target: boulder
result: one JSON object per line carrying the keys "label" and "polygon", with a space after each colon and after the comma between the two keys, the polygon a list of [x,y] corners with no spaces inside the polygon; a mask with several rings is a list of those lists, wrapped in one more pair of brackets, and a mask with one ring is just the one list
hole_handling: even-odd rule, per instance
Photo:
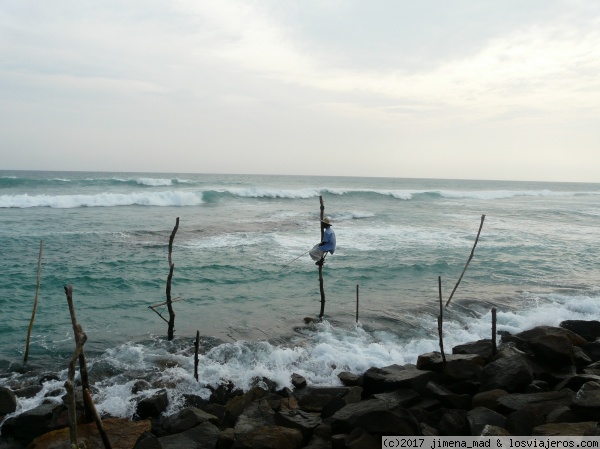
{"label": "boulder", "polygon": [[313,414],[305,412],[301,410],[285,410],[275,414],[275,423],[280,426],[286,427],[299,430],[302,433],[304,442],[308,442],[312,436],[313,430],[321,424],[322,420],[318,414]]}
{"label": "boulder", "polygon": [[555,386],[554,389],[555,391],[559,391],[565,388],[569,389],[576,392],[587,382],[596,382],[600,383],[600,376],[595,375],[583,374],[579,374],[564,380]]}
{"label": "boulder", "polygon": [[516,338],[529,342],[529,341],[538,337],[553,336],[566,336],[574,346],[583,346],[587,341],[586,339],[575,333],[569,330],[558,327],[546,326],[539,326],[532,329],[524,331],[515,335]]}
{"label": "boulder", "polygon": [[474,354],[478,355],[483,358],[486,362],[492,359],[492,343],[491,339],[483,339],[475,342],[471,342],[456,346],[452,348],[452,354]]}
{"label": "boulder", "polygon": [[383,368],[371,368],[364,373],[363,380],[363,386],[367,394],[382,393],[382,392],[391,391],[403,388],[410,388],[418,391],[424,387],[430,380],[435,380],[436,376],[435,372],[420,370],[412,366],[391,365]]}
{"label": "boulder", "polygon": [[152,385],[147,381],[142,379],[135,381],[131,388],[131,390],[132,394],[136,394],[140,392],[145,391],[152,389]]}
{"label": "boulder", "polygon": [[586,343],[582,348],[585,353],[590,359],[593,362],[599,362],[600,360],[600,340],[596,340],[596,341],[590,343]]}
{"label": "boulder", "polygon": [[227,411],[226,415],[225,424],[233,425],[235,421],[252,402],[265,397],[268,393],[266,390],[257,386],[252,388],[244,394],[232,398],[224,405]]}
{"label": "boulder", "polygon": [[143,399],[138,403],[136,411],[138,416],[142,419],[150,418],[159,416],[168,406],[169,402],[166,390],[162,389],[157,392],[151,396]]}
{"label": "boulder", "polygon": [[566,389],[559,392],[552,392],[525,394],[511,394],[498,398],[498,411],[504,414],[508,414],[526,407],[530,406],[541,412],[545,416],[553,410],[561,406],[568,406],[573,402],[574,393],[570,390]]}
{"label": "boulder", "polygon": [[328,447],[336,449],[380,449],[382,446],[382,439],[372,435],[361,428],[358,428],[353,430],[350,434],[344,434],[336,435],[333,437],[331,445]]}
{"label": "boulder", "polygon": [[446,355],[446,363],[444,368],[443,359],[440,352],[432,352],[418,356],[417,365],[417,369],[433,371],[440,374],[444,374],[448,382],[452,383],[457,382],[471,380],[479,380],[485,360],[482,356],[475,354],[456,354]]}
{"label": "boulder", "polygon": [[348,393],[342,396],[335,396],[328,402],[324,405],[321,411],[321,417],[325,419],[331,416],[340,409],[349,404],[355,403],[360,401],[362,397],[362,387],[350,387]]}
{"label": "boulder", "polygon": [[373,395],[374,398],[383,400],[390,403],[394,405],[400,405],[405,407],[409,407],[417,403],[421,400],[421,396],[418,393],[411,389],[399,389],[394,391],[383,393],[378,393]]}
{"label": "boulder", "polygon": [[294,372],[291,376],[291,382],[295,389],[301,389],[306,387],[307,385],[306,379],[302,376]]}
{"label": "boulder", "polygon": [[41,385],[30,385],[14,390],[14,393],[17,397],[22,398],[32,398],[36,396],[43,388]]}
{"label": "boulder", "polygon": [[542,335],[531,338],[528,342],[530,349],[540,362],[548,366],[555,367],[560,367],[574,364],[574,353],[572,341],[566,335]]}
{"label": "boulder", "polygon": [[245,433],[250,432],[254,429],[265,427],[272,427],[276,426],[275,419],[275,413],[266,400],[260,399],[250,404],[238,418],[234,428],[235,436],[236,440],[242,437]]}
{"label": "boulder", "polygon": [[494,436],[511,436],[511,433],[506,429],[501,427],[490,425],[486,425],[483,429],[480,435],[481,436],[491,437]]}
{"label": "boulder", "polygon": [[587,382],[578,390],[570,406],[573,411],[578,415],[584,418],[598,421],[600,418],[600,383],[594,382]]}
{"label": "boulder", "polygon": [[493,389],[476,394],[472,398],[472,407],[484,407],[498,412],[498,399],[509,394],[507,391],[500,389]]}
{"label": "boulder", "polygon": [[600,360],[599,362],[595,362],[589,365],[585,368],[583,369],[583,373],[585,374],[598,375],[600,376]]}
{"label": "boulder", "polygon": [[0,416],[6,415],[15,412],[17,407],[17,401],[15,393],[9,388],[5,387],[0,387]]}
{"label": "boulder", "polygon": [[549,413],[546,417],[546,423],[556,423],[575,422],[579,422],[582,420],[567,406],[562,406],[555,409]]}
{"label": "boulder", "polygon": [[441,436],[467,436],[471,435],[469,423],[467,416],[467,411],[463,410],[447,410],[442,416],[440,421],[437,426]]}
{"label": "boulder", "polygon": [[161,444],[157,436],[148,431],[146,431],[140,435],[136,441],[132,449],[162,449]]}
{"label": "boulder", "polygon": [[584,320],[565,320],[558,325],[562,328],[568,330],[578,335],[591,342],[595,341],[596,339],[600,338],[600,322],[595,320],[586,321]]}
{"label": "boulder", "polygon": [[166,436],[158,439],[162,449],[196,449],[215,448],[220,434],[219,429],[214,425],[208,421],[186,431],[172,435]]}
{"label": "boulder", "polygon": [[503,428],[506,426],[506,417],[490,409],[483,407],[475,407],[467,412],[467,418],[470,430],[470,435],[475,436],[481,435],[486,425],[491,425]]}
{"label": "boulder", "polygon": [[362,386],[363,382],[363,378],[360,375],[349,372],[342,372],[338,374],[338,377],[344,386]]}
{"label": "boulder", "polygon": [[252,449],[256,448],[267,449],[296,449],[300,448],[303,442],[303,438],[302,434],[299,430],[280,426],[264,426],[253,428],[241,435],[236,434],[236,438],[232,449]]}
{"label": "boulder", "polygon": [[27,443],[39,436],[68,424],[59,424],[59,420],[62,413],[67,410],[63,404],[51,403],[53,404],[43,404],[37,407],[10,418],[5,421],[2,428],[2,434],[12,436],[16,439]]}
{"label": "boulder", "polygon": [[431,380],[426,386],[423,392],[424,395],[438,400],[445,407],[453,409],[469,409],[471,405],[471,398],[468,394],[459,395],[455,394],[445,387]]}
{"label": "boulder", "polygon": [[207,421],[215,425],[219,425],[219,419],[215,416],[208,413],[200,409],[189,407],[181,410],[175,414],[167,418],[163,426],[169,434],[174,434],[183,432],[188,430]]}
{"label": "boulder", "polygon": [[334,414],[331,420],[331,429],[333,434],[350,434],[354,428],[360,427],[371,434],[380,435],[420,435],[420,428],[419,424],[413,416],[402,406],[396,406],[380,399],[371,399],[369,400],[347,405]]}
{"label": "boulder", "polygon": [[533,428],[546,422],[542,411],[534,407],[525,406],[527,407],[516,411],[508,415],[505,428],[512,434],[524,436],[531,435]]}
{"label": "boulder", "polygon": [[555,423],[539,425],[533,428],[532,435],[535,436],[583,436],[587,431],[596,427],[596,421],[592,421],[590,422],[568,423]]}
{"label": "boulder", "polygon": [[534,379],[532,370],[523,360],[522,356],[517,355],[509,357],[501,358],[486,365],[483,369],[481,380],[481,390],[484,391],[496,389],[501,389],[510,393],[520,391],[527,387]]}
{"label": "boulder", "polygon": [[[350,387],[309,387],[299,391],[296,395],[298,399],[298,407],[307,412],[312,412],[321,413],[326,406],[335,398],[340,399],[344,398],[350,391]],[[357,389],[361,387],[353,387]]]}

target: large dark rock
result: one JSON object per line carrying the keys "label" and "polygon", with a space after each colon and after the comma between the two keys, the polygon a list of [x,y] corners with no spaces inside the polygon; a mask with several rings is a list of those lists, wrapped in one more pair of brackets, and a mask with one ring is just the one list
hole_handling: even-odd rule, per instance
{"label": "large dark rock", "polygon": [[559,326],[572,332],[582,337],[591,342],[595,341],[596,339],[600,338],[600,322],[593,320],[589,321],[579,320],[566,320],[561,322]]}
{"label": "large dark rock", "polygon": [[[301,390],[297,393],[298,403],[299,408],[307,412],[321,413],[334,399],[336,403],[343,404],[337,408],[339,409],[345,402],[341,400],[351,391],[351,387],[309,387]],[[353,387],[357,389],[361,387]]]}
{"label": "large dark rock", "polygon": [[217,417],[197,408],[186,408],[167,418],[163,426],[169,434],[174,434],[183,432],[188,430],[207,421],[215,425],[219,425],[219,420]]}
{"label": "large dark rock", "polygon": [[405,407],[409,407],[417,403],[421,400],[421,396],[418,393],[411,389],[399,389],[394,391],[383,393],[378,393],[373,395],[374,398],[383,400],[392,404],[395,406],[400,405]]}
{"label": "large dark rock", "polygon": [[528,342],[533,339],[540,337],[551,336],[566,336],[574,346],[583,346],[587,341],[586,339],[575,333],[569,330],[558,327],[546,326],[539,326],[514,335],[517,338]]}
{"label": "large dark rock", "polygon": [[142,433],[137,440],[134,445],[133,449],[163,449],[159,440],[155,435],[148,431]]}
{"label": "large dark rock", "polygon": [[10,389],[6,387],[0,387],[0,416],[15,412],[17,405],[17,401],[15,393]]}
{"label": "large dark rock", "polygon": [[492,356],[492,343],[491,339],[483,339],[475,342],[471,342],[456,346],[452,348],[452,354],[475,354],[480,356],[486,361],[491,360]]}
{"label": "large dark rock", "polygon": [[467,436],[471,435],[469,423],[466,410],[447,410],[443,415],[437,426],[441,436]]}
{"label": "large dark rock", "polygon": [[540,411],[545,416],[557,407],[564,406],[568,406],[572,403],[574,395],[572,391],[566,389],[559,392],[551,392],[527,394],[511,394],[498,398],[498,411],[504,414],[508,414],[526,407],[533,407]]}
{"label": "large dark rock", "polygon": [[252,388],[244,394],[231,398],[225,405],[227,412],[225,420],[225,423],[232,425],[235,421],[252,402],[265,397],[269,393],[264,389],[258,386]]}
{"label": "large dark rock", "polygon": [[217,443],[219,436],[219,429],[214,425],[209,422],[205,422],[184,432],[164,437],[158,439],[162,449],[195,449],[216,448]]}
{"label": "large dark rock", "polygon": [[424,387],[431,380],[435,380],[437,376],[433,371],[425,371],[417,369],[413,366],[408,366],[392,365],[384,368],[371,368],[364,373],[363,380],[363,386],[367,394],[379,393],[404,388],[410,388],[418,391]]}
{"label": "large dark rock", "polygon": [[306,387],[307,385],[306,379],[302,376],[294,372],[291,376],[291,382],[295,389],[301,389]]}
{"label": "large dark rock", "polygon": [[570,407],[576,414],[585,418],[598,421],[600,418],[600,383],[594,382],[587,382],[580,388],[574,398]]}
{"label": "large dark rock", "polygon": [[358,427],[362,428],[371,434],[380,435],[420,435],[420,428],[419,424],[413,416],[402,406],[396,406],[388,402],[377,399],[373,399],[348,405],[336,412],[331,419],[331,428],[333,434],[349,434],[354,429]]}
{"label": "large dark rock", "polygon": [[265,399],[261,399],[251,403],[238,418],[234,428],[236,441],[245,434],[252,431],[254,429],[265,427],[272,427],[276,426],[275,419],[275,413]]}
{"label": "large dark rock", "polygon": [[325,419],[331,416],[336,412],[345,406],[349,404],[355,403],[360,401],[362,397],[362,387],[355,386],[357,387],[350,387],[348,393],[342,396],[342,395],[335,396],[328,402],[324,405],[321,411],[321,417]]}
{"label": "large dark rock", "polygon": [[363,384],[363,379],[360,375],[349,372],[342,372],[338,374],[338,377],[344,386],[362,386]]}
{"label": "large dark rock", "polygon": [[543,335],[534,337],[528,340],[529,348],[542,364],[549,366],[554,367],[560,367],[574,364],[574,354],[573,345],[570,339],[564,335]]}
{"label": "large dark rock", "polygon": [[14,394],[19,398],[32,398],[36,396],[43,388],[41,385],[28,385],[15,390],[14,389]]}
{"label": "large dark rock", "polygon": [[433,371],[440,374],[444,374],[447,381],[452,383],[457,382],[471,380],[479,380],[481,376],[482,370],[485,360],[482,356],[475,354],[456,354],[446,355],[446,362],[445,366],[440,352],[432,352],[418,356],[417,365],[417,369]]}
{"label": "large dark rock", "polygon": [[305,412],[301,410],[284,410],[275,414],[275,423],[281,426],[299,430],[302,433],[304,442],[308,442],[312,436],[313,430],[321,424],[322,420],[318,414],[313,414]]}
{"label": "large dark rock", "polygon": [[596,425],[595,420],[590,422],[570,423],[555,423],[539,425],[533,429],[532,434],[534,436],[583,436],[588,430],[593,429]]}
{"label": "large dark rock", "polygon": [[505,428],[512,434],[523,436],[531,435],[533,428],[546,422],[543,411],[535,407],[527,406],[508,415]]}
{"label": "large dark rock", "polygon": [[582,348],[585,353],[590,359],[593,362],[599,362],[600,360],[600,339],[590,343],[586,343]]}
{"label": "large dark rock", "polygon": [[237,435],[232,449],[254,449],[258,448],[265,449],[297,449],[301,447],[303,442],[303,438],[302,434],[299,430],[280,426],[265,426],[253,428],[241,435]]}
{"label": "large dark rock", "polygon": [[60,421],[60,416],[67,408],[62,404],[51,403],[53,404],[44,404],[13,417],[6,420],[2,428],[2,434],[12,436],[17,439],[27,443],[37,437],[46,433],[64,426]]}
{"label": "large dark rock", "polygon": [[507,391],[500,389],[493,389],[476,394],[472,398],[472,407],[484,407],[498,412],[498,399],[509,394]]}
{"label": "large dark rock", "polygon": [[506,426],[506,417],[490,409],[483,407],[476,407],[467,412],[467,418],[469,425],[471,436],[477,436],[481,435],[486,425],[491,425],[503,428]]}
{"label": "large dark rock", "polygon": [[138,416],[142,419],[150,418],[159,416],[167,407],[169,403],[167,392],[165,389],[159,391],[151,396],[143,399],[138,403],[136,411]]}
{"label": "large dark rock", "polygon": [[554,387],[554,391],[559,391],[565,388],[569,389],[576,392],[586,383],[591,381],[600,383],[600,376],[595,375],[583,374],[579,374],[566,379],[561,382]]}
{"label": "large dark rock", "polygon": [[353,430],[350,434],[340,434],[333,437],[329,448],[340,449],[380,449],[382,444],[382,440],[376,436],[373,435],[361,428],[358,428]]}
{"label": "large dark rock", "polygon": [[600,376],[600,362],[594,362],[583,369],[583,373],[585,374],[598,375]]}
{"label": "large dark rock", "polygon": [[481,390],[484,391],[496,389],[501,389],[509,392],[516,392],[521,391],[534,380],[533,372],[529,365],[524,361],[522,356],[518,355],[508,357],[500,358],[486,365],[483,369],[481,380]]}
{"label": "large dark rock", "polygon": [[466,394],[459,395],[452,392],[445,387],[431,380],[426,386],[423,392],[424,395],[438,400],[445,407],[453,409],[469,409],[471,405],[471,397]]}

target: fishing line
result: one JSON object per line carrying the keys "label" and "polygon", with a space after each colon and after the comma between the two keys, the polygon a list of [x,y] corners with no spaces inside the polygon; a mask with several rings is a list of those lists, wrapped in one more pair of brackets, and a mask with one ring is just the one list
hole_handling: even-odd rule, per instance
{"label": "fishing line", "polygon": [[297,260],[301,257],[309,253],[311,251],[309,250],[299,256],[295,258],[281,267],[275,274],[277,274],[279,273],[285,268],[293,262]]}

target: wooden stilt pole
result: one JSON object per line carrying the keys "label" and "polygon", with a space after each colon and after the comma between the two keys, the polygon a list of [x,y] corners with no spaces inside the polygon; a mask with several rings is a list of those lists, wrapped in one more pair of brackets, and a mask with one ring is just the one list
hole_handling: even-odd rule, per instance
{"label": "wooden stilt pole", "polygon": [[199,341],[200,337],[199,330],[197,330],[195,345],[194,367],[194,376],[197,382],[199,381],[198,371],[199,361]]}
{"label": "wooden stilt pole", "polygon": [[481,215],[481,221],[480,226],[472,249],[470,255],[461,275],[458,280],[446,304],[446,308],[448,306],[454,294],[464,275],[471,261],[474,256],[474,252],[480,235],[485,218],[485,215]]}
{"label": "wooden stilt pole", "polygon": [[38,302],[38,296],[40,287],[41,265],[43,245],[43,241],[40,241],[40,246],[38,262],[37,285],[36,290],[33,308],[32,314],[27,334],[26,342],[26,346],[24,355],[24,359],[23,363],[26,364],[27,362],[29,350],[30,340],[31,333],[35,318],[36,311]]}
{"label": "wooden stilt pole", "polygon": [[440,308],[440,312],[438,316],[438,324],[439,344],[445,371],[446,360],[443,343],[443,306],[442,291],[441,276],[438,276],[439,303]]}
{"label": "wooden stilt pole", "polygon": [[[325,299],[324,284],[322,272],[323,267],[324,257],[320,258],[320,263],[318,267],[319,271],[319,285],[321,300],[321,305],[320,309],[319,320],[322,320],[324,313],[325,303]],[[322,225],[322,221],[324,218],[324,207],[323,198],[324,197],[320,196],[320,224],[319,222],[320,230],[320,236],[322,242],[324,235],[324,230]]]}
{"label": "wooden stilt pole", "polygon": [[171,291],[171,283],[173,275],[174,268],[174,264],[172,261],[172,247],[175,235],[178,229],[179,225],[179,216],[176,219],[176,224],[171,234],[169,242],[168,256],[169,268],[170,266],[169,274],[167,279],[166,292],[166,298],[167,306],[169,314],[168,329],[168,340],[171,341],[174,336],[174,328],[175,314],[172,306]]}
{"label": "wooden stilt pole", "polygon": [[497,318],[497,311],[495,307],[491,309],[492,315],[492,357],[496,356],[497,350],[497,340],[496,342],[497,336],[496,328]]}
{"label": "wooden stilt pole", "polygon": [[104,445],[105,449],[113,449],[109,438],[105,430],[101,419],[97,412],[97,410],[94,404],[90,393],[88,389],[85,389],[83,399],[84,397],[84,402],[86,406],[93,410],[93,417],[99,432]]}
{"label": "wooden stilt pole", "polygon": [[356,323],[358,323],[359,319],[359,285],[357,285],[356,288]]}

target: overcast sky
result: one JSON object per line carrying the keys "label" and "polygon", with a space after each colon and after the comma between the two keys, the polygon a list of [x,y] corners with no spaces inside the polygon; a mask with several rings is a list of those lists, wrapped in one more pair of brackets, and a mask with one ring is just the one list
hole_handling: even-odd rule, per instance
{"label": "overcast sky", "polygon": [[166,1],[152,0],[54,1],[0,0],[0,169],[127,171],[285,174],[569,181],[600,182],[600,2],[596,0],[370,0],[264,0]]}

